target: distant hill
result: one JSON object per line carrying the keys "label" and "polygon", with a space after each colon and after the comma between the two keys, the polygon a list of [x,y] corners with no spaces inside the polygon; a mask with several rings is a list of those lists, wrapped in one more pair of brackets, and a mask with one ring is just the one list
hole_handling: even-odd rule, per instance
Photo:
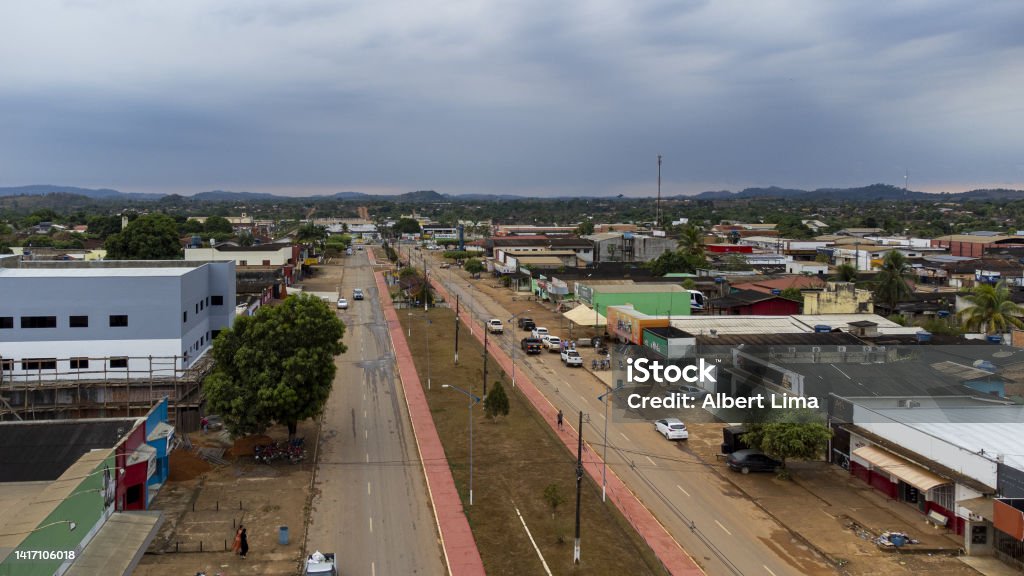
{"label": "distant hill", "polygon": [[1008,190],[978,190],[961,193],[947,193],[937,194],[905,190],[899,187],[886,184],[873,184],[868,186],[849,188],[821,188],[814,190],[805,190],[774,187],[760,188],[748,188],[735,193],[719,191],[701,193],[691,198],[710,200],[768,198],[811,200],[853,201],[904,200],[914,200],[957,201],[967,199],[989,198],[1010,199],[1024,199],[1024,191]]}
{"label": "distant hill", "polygon": [[161,194],[135,193],[126,193],[111,189],[92,189],[69,186],[45,185],[29,185],[16,187],[0,187],[0,196],[18,196],[29,195],[34,196],[52,194],[71,194],[96,199],[103,199],[124,198],[142,200],[157,200],[165,196]]}
{"label": "distant hill", "polygon": [[261,200],[289,199],[287,197],[266,193],[239,192],[216,190],[214,191],[201,192],[189,197],[184,197],[199,201],[223,201],[246,200],[250,201]]}

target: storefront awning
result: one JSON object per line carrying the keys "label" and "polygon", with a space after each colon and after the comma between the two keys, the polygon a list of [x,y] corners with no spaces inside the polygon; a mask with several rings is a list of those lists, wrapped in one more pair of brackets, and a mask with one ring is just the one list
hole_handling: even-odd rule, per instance
{"label": "storefront awning", "polygon": [[923,491],[927,491],[938,486],[951,483],[951,481],[934,474],[920,466],[914,464],[880,448],[873,446],[864,446],[853,451],[853,455],[857,456],[895,476],[904,482]]}
{"label": "storefront awning", "polygon": [[964,508],[969,511],[972,515],[980,517],[991,522],[994,517],[993,506],[994,508],[994,500],[990,498],[982,497],[975,498],[959,501],[956,504],[960,507]]}
{"label": "storefront awning", "polygon": [[575,324],[581,326],[605,326],[607,322],[606,318],[598,313],[587,305],[582,304],[563,314],[563,317]]}
{"label": "storefront awning", "polygon": [[133,573],[142,557],[157,534],[163,520],[162,513],[158,511],[150,512],[119,512],[111,515],[66,572],[66,576],[89,576],[99,574],[118,576],[127,576]]}

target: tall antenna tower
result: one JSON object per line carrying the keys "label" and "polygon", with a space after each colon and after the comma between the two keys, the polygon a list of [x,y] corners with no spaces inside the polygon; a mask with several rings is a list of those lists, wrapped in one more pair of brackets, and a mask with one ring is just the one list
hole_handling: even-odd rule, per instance
{"label": "tall antenna tower", "polygon": [[660,206],[661,196],[661,177],[662,155],[658,154],[657,159],[658,170],[657,177],[657,193],[656,216],[655,228],[659,227],[661,223],[661,210]]}
{"label": "tall antenna tower", "polygon": [[909,170],[905,168],[905,176],[904,178],[905,182],[904,189],[906,193],[908,190]]}

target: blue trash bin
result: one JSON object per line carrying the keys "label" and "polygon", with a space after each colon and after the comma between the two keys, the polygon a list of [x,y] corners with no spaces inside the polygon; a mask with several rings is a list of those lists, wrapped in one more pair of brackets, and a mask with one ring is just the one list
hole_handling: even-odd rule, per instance
{"label": "blue trash bin", "polygon": [[287,545],[289,542],[289,532],[287,526],[279,526],[279,545]]}
{"label": "blue trash bin", "polygon": [[901,547],[907,543],[907,539],[905,537],[896,535],[890,538],[891,543],[896,547]]}

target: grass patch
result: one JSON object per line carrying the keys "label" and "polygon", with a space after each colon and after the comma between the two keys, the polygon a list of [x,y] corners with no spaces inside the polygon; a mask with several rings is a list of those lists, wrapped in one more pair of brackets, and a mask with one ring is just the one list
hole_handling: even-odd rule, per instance
{"label": "grass patch", "polygon": [[[553,574],[667,574],[657,557],[610,502],[602,504],[600,485],[584,475],[581,503],[581,566],[573,567],[573,552],[576,484],[575,455],[568,452],[553,431],[514,388],[493,359],[488,362],[488,390],[500,379],[509,398],[510,415],[490,420],[485,417],[481,402],[473,409],[473,462],[474,506],[468,506],[469,453],[467,396],[441,386],[451,383],[482,397],[482,347],[463,325],[459,345],[459,365],[454,367],[454,311],[438,308],[427,313],[399,314],[405,335],[412,321],[410,346],[428,402],[486,570],[488,574],[543,574],[541,563],[517,515],[518,507]],[[559,494],[561,501],[553,512],[546,491]],[[426,390],[428,345],[432,389]],[[576,416],[566,415],[574,423]]]}

